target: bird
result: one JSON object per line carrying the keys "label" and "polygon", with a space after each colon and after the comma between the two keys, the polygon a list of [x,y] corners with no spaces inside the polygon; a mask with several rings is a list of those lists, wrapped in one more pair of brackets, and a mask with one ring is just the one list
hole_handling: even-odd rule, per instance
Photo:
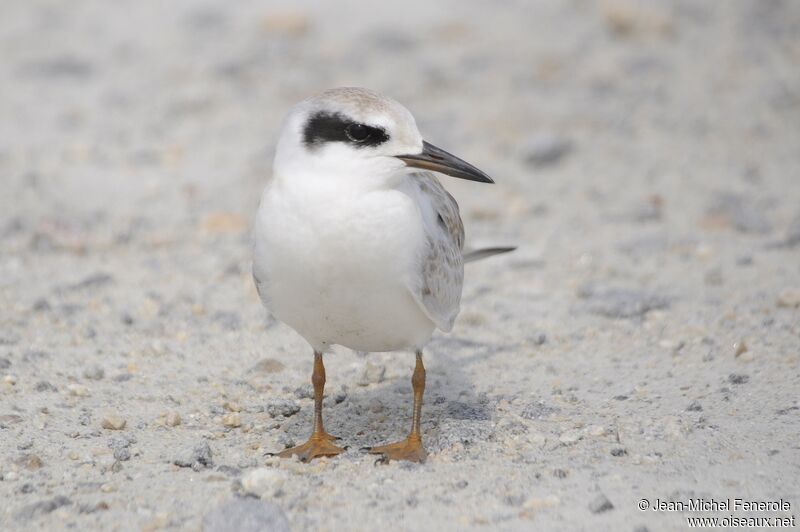
{"label": "bird", "polygon": [[417,356],[412,376],[413,404],[411,428],[405,440],[366,449],[383,460],[426,461],[420,426],[426,376],[422,351],[436,329],[451,332],[459,310],[465,262],[514,250],[508,246],[464,252],[464,228],[456,200],[444,188],[433,172],[481,183],[494,183],[485,172],[423,139],[411,112],[398,102],[369,89],[345,87],[326,90],[295,105],[285,119],[276,146],[272,176],[263,191],[254,224],[253,277],[259,297],[273,317],[292,328],[309,343],[313,354],[314,417],[312,434],[306,442],[276,454],[283,458],[297,457],[302,461],[339,455],[344,450],[324,428],[322,409],[326,377],[323,357],[336,345],[362,352],[407,351]]}

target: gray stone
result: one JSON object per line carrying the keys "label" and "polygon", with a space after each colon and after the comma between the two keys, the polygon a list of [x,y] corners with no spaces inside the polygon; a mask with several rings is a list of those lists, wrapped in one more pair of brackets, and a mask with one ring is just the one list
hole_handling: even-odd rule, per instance
{"label": "gray stone", "polygon": [[241,470],[236,467],[225,465],[221,465],[216,468],[217,471],[229,476],[237,477],[241,474]]}
{"label": "gray stone", "polygon": [[528,338],[531,343],[537,346],[544,345],[547,341],[547,337],[545,333],[541,332],[532,335]]}
{"label": "gray stone", "polygon": [[300,406],[296,401],[284,399],[272,399],[266,406],[267,413],[273,418],[278,416],[289,417],[299,412]]}
{"label": "gray stone", "polygon": [[113,277],[109,274],[101,272],[91,275],[76,283],[64,287],[64,290],[69,291],[74,291],[86,289],[94,289],[113,283]]}
{"label": "gray stone", "polygon": [[441,449],[449,448],[457,444],[467,447],[478,443],[487,441],[493,436],[494,432],[489,422],[483,421],[446,419],[441,422],[437,445]]}
{"label": "gray stone", "polygon": [[5,334],[4,336],[0,336],[0,345],[15,345],[19,343],[20,339],[19,335],[11,334]]}
{"label": "gray stone", "polygon": [[559,408],[548,405],[542,401],[532,401],[524,406],[520,414],[524,419],[533,420],[542,420],[546,419],[551,415],[558,412]]}
{"label": "gray stone", "polygon": [[696,400],[691,402],[690,404],[687,408],[688,411],[702,411],[703,409],[700,403]]}
{"label": "gray stone", "polygon": [[203,441],[191,448],[183,450],[172,462],[179,467],[190,467],[196,471],[213,466],[212,452],[208,442]]}
{"label": "gray stone", "polygon": [[24,64],[17,70],[22,77],[35,79],[38,78],[80,79],[84,79],[92,75],[94,71],[93,65],[85,59],[68,55],[59,55],[49,58],[31,61]]}
{"label": "gray stone", "polygon": [[91,380],[99,380],[103,379],[105,375],[104,370],[101,366],[95,364],[91,366],[84,369],[83,374],[84,377]]}
{"label": "gray stone", "polygon": [[27,350],[23,355],[23,361],[30,363],[35,363],[42,360],[50,357],[50,354],[48,352],[41,350]]}
{"label": "gray stone", "polygon": [[611,502],[605,495],[601,493],[590,502],[589,506],[590,512],[597,514],[606,512],[611,510],[615,507]]}
{"label": "gray stone", "polygon": [[542,132],[527,140],[524,144],[524,160],[533,167],[540,168],[553,165],[565,157],[573,148],[573,143],[568,139],[549,132]]}
{"label": "gray stone", "polygon": [[50,311],[52,308],[49,302],[45,298],[40,298],[34,302],[32,309],[37,312],[41,312]]}
{"label": "gray stone", "polygon": [[786,236],[783,242],[783,247],[795,247],[800,246],[800,214],[793,219],[787,230]]}
{"label": "gray stone", "polygon": [[131,453],[129,448],[125,447],[126,448],[118,448],[114,449],[113,454],[115,460],[120,461],[128,461],[131,457]]}
{"label": "gray stone", "polygon": [[294,446],[295,442],[292,437],[285,433],[280,433],[276,438],[276,442],[281,445],[285,448],[290,448]]}
{"label": "gray stone", "polygon": [[132,441],[128,438],[124,436],[120,437],[115,437],[109,438],[108,443],[107,441],[107,446],[113,450],[127,448],[131,445]]}
{"label": "gray stone", "polygon": [[736,374],[734,373],[729,375],[728,380],[731,384],[743,384],[749,382],[749,376],[745,374]]}
{"label": "gray stone", "polygon": [[346,400],[348,395],[347,389],[343,387],[344,388],[341,388],[333,394],[333,400],[335,404],[339,404]]}
{"label": "gray stone", "polygon": [[717,195],[707,212],[712,216],[724,216],[736,231],[744,233],[753,233],[762,234],[771,231],[771,226],[766,215],[766,208],[752,198],[742,195],[727,192]]}
{"label": "gray stone", "polygon": [[446,414],[454,419],[465,420],[486,420],[491,419],[487,407],[480,404],[473,404],[457,401],[451,401],[446,408]]}
{"label": "gray stone", "polygon": [[35,392],[57,392],[57,388],[49,382],[45,381],[38,381],[34,387]]}
{"label": "gray stone", "polygon": [[288,520],[282,509],[273,503],[253,498],[237,498],[224,503],[207,513],[202,519],[202,531],[207,532],[290,532]]}
{"label": "gray stone", "polygon": [[588,312],[610,318],[631,318],[642,317],[648,312],[654,310],[665,309],[669,307],[669,300],[664,296],[637,289],[615,288],[606,288],[598,287],[592,284],[586,284],[579,290],[578,296],[586,301],[586,308]]}
{"label": "gray stone", "polygon": [[294,391],[294,394],[297,399],[313,399],[314,395],[313,388],[311,384],[308,384],[297,387]]}
{"label": "gray stone", "polygon": [[4,357],[0,357],[0,369],[8,369],[11,365],[11,363],[9,359]]}
{"label": "gray stone", "polygon": [[54,498],[30,504],[19,510],[16,514],[16,518],[19,520],[29,520],[50,513],[55,510],[64,506],[72,504],[72,501],[68,498],[64,496],[56,496]]}

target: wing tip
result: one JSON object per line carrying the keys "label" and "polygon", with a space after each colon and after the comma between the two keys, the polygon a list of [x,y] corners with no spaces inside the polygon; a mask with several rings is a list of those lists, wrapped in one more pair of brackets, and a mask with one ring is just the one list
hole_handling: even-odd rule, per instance
{"label": "wing tip", "polygon": [[512,252],[516,250],[518,246],[500,246],[496,247],[484,248],[476,250],[473,250],[464,254],[464,262],[470,262],[500,254]]}

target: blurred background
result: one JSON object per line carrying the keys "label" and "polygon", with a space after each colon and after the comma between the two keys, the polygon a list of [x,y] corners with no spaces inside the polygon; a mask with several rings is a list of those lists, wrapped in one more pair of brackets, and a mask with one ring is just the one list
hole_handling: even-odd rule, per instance
{"label": "blurred background", "polygon": [[[425,136],[483,167],[502,184],[492,191],[453,183],[468,204],[467,216],[497,215],[490,231],[517,236],[509,212],[524,211],[544,219],[589,216],[598,209],[608,216],[638,200],[643,210],[681,210],[676,223],[696,224],[708,201],[744,202],[751,211],[786,194],[797,200],[800,116],[799,19],[795,2],[778,0],[705,3],[688,1],[576,0],[565,2],[458,2],[369,4],[361,2],[155,2],[4,2],[0,9],[1,88],[0,165],[5,233],[20,225],[59,246],[62,239],[112,242],[135,235],[167,234],[186,224],[200,224],[210,212],[227,212],[250,219],[270,170],[272,151],[283,116],[294,102],[330,86],[367,86],[398,99],[413,111]],[[754,222],[752,229],[784,225],[793,213],[788,201],[768,208],[774,219]]]}
{"label": "blurred background", "polygon": [[[263,453],[305,436],[310,402],[296,387],[307,383],[310,359],[303,341],[265,316],[250,279],[251,227],[284,115],[293,103],[332,86],[370,87],[408,106],[425,138],[485,170],[498,184],[488,187],[442,177],[461,205],[469,246],[517,244],[517,252],[468,267],[462,314],[452,336],[438,335],[430,347],[430,400],[422,420],[432,460],[424,469],[374,468],[357,452],[286,481],[279,503],[298,528],[374,529],[394,521],[410,528],[503,526],[524,531],[535,517],[539,526],[622,530],[647,522],[633,504],[642,496],[683,498],[691,494],[797,498],[797,460],[800,299],[800,2],[793,0],[620,0],[404,2],[3,0],[0,4],[0,361],[0,475],[0,496],[11,502],[0,514],[13,529],[40,518],[45,525],[107,528],[123,521],[145,528],[198,528],[207,506],[230,495],[231,487],[214,479],[263,465]],[[332,433],[360,436],[352,447],[385,440],[406,427],[410,359],[342,353],[327,371],[342,400],[331,413]],[[134,459],[115,467],[100,422],[110,409],[127,419]],[[215,463],[233,467],[197,475],[172,468],[175,452],[198,441],[211,442]],[[262,404],[277,397],[303,408],[303,415],[271,420]],[[220,421],[231,401],[242,405],[242,429]],[[55,495],[69,496],[70,504],[34,505]],[[340,501],[365,500],[357,513]],[[106,513],[79,510],[103,502]],[[174,413],[184,424],[164,427]]]}

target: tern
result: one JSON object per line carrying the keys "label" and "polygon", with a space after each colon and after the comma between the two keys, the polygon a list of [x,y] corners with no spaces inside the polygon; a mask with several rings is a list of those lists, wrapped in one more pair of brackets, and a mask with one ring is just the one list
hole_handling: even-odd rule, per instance
{"label": "tern", "polygon": [[367,89],[347,87],[328,90],[294,105],[286,118],[277,145],[272,178],[264,189],[255,221],[253,275],[258,294],[273,316],[296,331],[310,344],[314,354],[312,378],[315,402],[313,431],[307,442],[278,453],[278,457],[298,457],[302,461],[340,454],[344,449],[333,443],[338,439],[325,431],[322,413],[323,396],[326,379],[323,355],[336,345],[364,352],[410,351],[417,356],[412,378],[413,410],[410,434],[402,441],[368,449],[384,459],[423,462],[427,456],[419,429],[426,377],[421,352],[436,328],[449,333],[459,312],[465,262],[515,249],[491,248],[464,253],[464,230],[457,203],[431,171],[481,183],[494,183],[489,176],[474,166],[422,139],[413,115],[398,102]]}

